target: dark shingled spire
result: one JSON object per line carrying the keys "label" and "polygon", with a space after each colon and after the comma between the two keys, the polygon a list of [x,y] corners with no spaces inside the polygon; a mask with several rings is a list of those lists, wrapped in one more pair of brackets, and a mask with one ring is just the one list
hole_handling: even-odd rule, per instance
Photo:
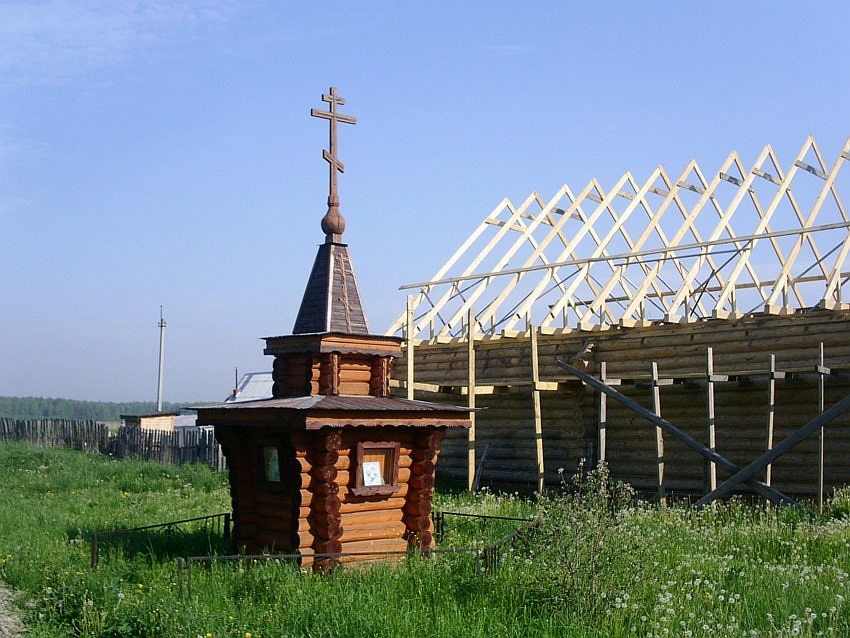
{"label": "dark shingled spire", "polygon": [[338,113],[337,106],[345,104],[345,100],[331,86],[330,93],[322,96],[322,100],[330,104],[330,108],[327,112],[311,109],[312,116],[330,120],[330,150],[322,153],[330,168],[328,210],[321,222],[322,231],[326,234],[325,243],[319,247],[292,334],[336,332],[352,334],[369,334],[368,328],[347,245],[340,242],[345,228],[345,221],[340,212],[337,181],[337,173],[345,170],[337,155],[337,122],[356,124],[356,118]]}
{"label": "dark shingled spire", "polygon": [[326,243],[319,246],[292,334],[335,332],[354,334],[369,334],[369,332],[357,283],[352,267],[347,244]]}

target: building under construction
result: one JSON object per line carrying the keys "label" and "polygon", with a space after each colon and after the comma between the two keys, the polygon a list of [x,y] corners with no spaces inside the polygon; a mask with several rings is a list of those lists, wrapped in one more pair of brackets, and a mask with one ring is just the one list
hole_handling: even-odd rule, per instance
{"label": "building under construction", "polygon": [[[641,184],[628,171],[607,191],[596,179],[576,191],[565,185],[547,202],[535,192],[518,205],[505,198],[484,220],[430,280],[408,285],[408,305],[386,333],[408,336],[407,360],[397,363],[398,392],[411,398],[463,402],[478,409],[473,429],[452,432],[443,445],[440,472],[461,482],[529,490],[558,482],[560,470],[569,475],[581,459],[607,461],[615,477],[660,494],[709,492],[736,465],[745,466],[850,393],[850,306],[842,300],[850,241],[850,223],[842,200],[850,189],[850,140],[827,154],[809,137],[795,158],[781,160],[768,145],[749,166],[734,151],[716,172],[706,174],[694,160],[676,174],[659,167]],[[757,479],[788,494],[816,497],[850,480],[850,419],[842,415],[758,471]],[[732,462],[727,468],[706,460],[616,398],[627,396]],[[612,394],[601,393],[557,363],[557,359],[605,383]]]}

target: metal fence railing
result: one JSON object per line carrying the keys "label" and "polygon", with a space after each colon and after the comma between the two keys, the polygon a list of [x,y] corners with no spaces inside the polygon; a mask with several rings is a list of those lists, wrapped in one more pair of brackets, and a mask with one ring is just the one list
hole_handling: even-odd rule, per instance
{"label": "metal fence railing", "polygon": [[[146,550],[151,553],[185,550],[188,541],[201,542],[208,542],[214,538],[229,539],[231,535],[231,512],[211,515],[124,529],[95,531],[91,537],[91,569],[96,570],[102,557],[108,552],[119,550],[125,555],[136,553]],[[191,523],[195,529],[186,529]],[[195,534],[196,538],[190,538],[189,534]],[[179,542],[167,542],[174,539]]]}

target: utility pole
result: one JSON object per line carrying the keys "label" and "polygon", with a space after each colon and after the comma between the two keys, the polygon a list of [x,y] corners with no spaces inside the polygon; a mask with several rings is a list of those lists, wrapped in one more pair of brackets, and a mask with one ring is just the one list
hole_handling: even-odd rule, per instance
{"label": "utility pole", "polygon": [[159,359],[158,380],[157,403],[157,412],[162,412],[163,400],[162,402],[163,391],[164,354],[165,340],[165,333],[166,323],[163,317],[162,304],[160,307],[160,320],[158,325],[160,329],[160,342]]}

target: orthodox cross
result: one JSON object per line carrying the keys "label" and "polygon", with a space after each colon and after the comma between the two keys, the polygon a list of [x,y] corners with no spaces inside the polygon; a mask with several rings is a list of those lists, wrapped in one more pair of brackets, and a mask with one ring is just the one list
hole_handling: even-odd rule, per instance
{"label": "orthodox cross", "polygon": [[356,119],[350,116],[339,114],[336,106],[345,104],[345,99],[339,96],[335,87],[330,87],[330,94],[323,94],[321,100],[330,104],[329,111],[321,111],[315,108],[311,109],[311,116],[330,120],[330,150],[323,150],[323,157],[329,163],[330,175],[328,203],[328,210],[321,223],[322,229],[326,235],[326,243],[340,242],[345,228],[345,221],[339,210],[339,199],[337,181],[337,172],[344,173],[344,164],[338,160],[337,137],[337,122],[356,125]]}

